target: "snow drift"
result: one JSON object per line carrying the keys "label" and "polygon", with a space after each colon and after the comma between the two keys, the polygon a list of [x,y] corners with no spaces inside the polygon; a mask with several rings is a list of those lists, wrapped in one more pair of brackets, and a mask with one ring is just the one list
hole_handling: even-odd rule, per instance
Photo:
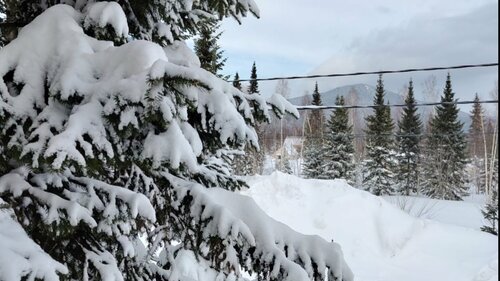
{"label": "snow drift", "polygon": [[413,217],[402,211],[382,198],[354,188],[342,180],[308,180],[277,172],[269,176],[256,176],[248,180],[250,188],[242,193],[253,198],[261,208],[274,218],[305,234],[316,234],[330,241],[333,237],[342,247],[346,261],[350,266],[357,281],[419,281],[424,280],[433,281],[452,280],[461,281],[497,280],[498,264],[497,237],[477,230]]}

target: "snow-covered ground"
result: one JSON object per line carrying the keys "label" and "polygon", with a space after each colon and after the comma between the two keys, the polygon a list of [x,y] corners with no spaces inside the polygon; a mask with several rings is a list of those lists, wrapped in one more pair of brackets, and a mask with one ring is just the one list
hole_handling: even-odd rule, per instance
{"label": "snow-covered ground", "polygon": [[484,224],[483,216],[481,210],[484,206],[486,197],[483,195],[474,195],[465,198],[464,201],[439,200],[426,198],[405,196],[397,196],[383,197],[389,202],[413,216],[450,224],[472,228],[479,230]]}
{"label": "snow-covered ground", "polygon": [[[355,274],[355,281],[442,281],[446,280],[461,281],[489,281],[498,280],[498,237],[477,230],[482,224],[482,217],[480,212],[481,198],[473,198],[464,202],[457,202],[409,197],[405,198],[393,197],[381,198],[351,187],[343,181],[308,180],[280,173],[274,173],[268,176],[256,176],[248,179],[250,188],[242,193],[253,198],[267,214],[304,234],[318,235],[329,241],[333,240],[341,245],[347,262]],[[410,214],[401,210],[403,205]]]}

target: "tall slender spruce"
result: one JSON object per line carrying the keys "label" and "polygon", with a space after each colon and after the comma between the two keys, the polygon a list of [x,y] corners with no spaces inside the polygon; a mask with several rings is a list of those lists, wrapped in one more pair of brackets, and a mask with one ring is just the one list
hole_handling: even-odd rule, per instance
{"label": "tall slender spruce", "polygon": [[[355,182],[354,143],[353,127],[349,121],[349,114],[347,109],[342,107],[334,109],[326,126],[324,149],[324,160],[323,169],[325,178],[332,179],[346,179],[348,183],[352,184]],[[344,96],[337,96],[335,105],[340,106],[344,106],[345,104]]]}
{"label": "tall slender spruce", "polygon": [[[256,172],[254,168],[254,150],[255,149],[246,144],[243,154],[238,154],[234,155],[232,163],[232,167],[235,174],[238,175],[245,176],[254,175]],[[236,72],[232,83],[235,88],[241,91],[243,90],[238,71]]]}
{"label": "tall slender spruce", "polygon": [[200,67],[218,76],[227,80],[228,76],[223,76],[220,72],[223,68],[227,59],[223,55],[223,51],[217,42],[222,34],[221,32],[217,33],[218,25],[212,22],[206,25],[205,25],[200,28],[199,37],[194,43],[194,50],[200,61]]}
{"label": "tall slender spruce", "polygon": [[[252,175],[257,174],[262,174],[263,172],[265,157],[264,144],[263,146],[264,140],[264,132],[262,126],[256,123],[255,128],[256,132],[259,139],[259,149],[251,148],[249,152],[247,149],[247,156],[251,157],[252,163]],[[251,74],[247,92],[251,95],[260,95],[259,86],[257,79],[258,78],[257,74],[257,70],[256,63],[254,62],[251,69]],[[258,118],[262,118],[259,115]]]}
{"label": "tall slender spruce", "polygon": [[418,192],[420,179],[420,146],[422,127],[420,116],[417,112],[416,101],[414,97],[413,82],[410,80],[408,87],[408,92],[405,101],[405,106],[401,118],[398,123],[398,127],[399,129],[396,136],[398,147],[398,157],[399,167],[397,170],[397,177],[399,189],[399,193],[406,195],[414,194]]}
{"label": "tall slender spruce", "polygon": [[430,123],[430,133],[427,146],[425,173],[425,180],[423,184],[423,192],[427,195],[433,198],[453,200],[461,200],[467,193],[465,171],[467,149],[465,135],[463,131],[463,124],[459,121],[458,116],[459,109],[455,103],[454,93],[452,89],[451,77],[448,73],[446,82],[441,99],[442,104],[436,107],[436,113]]}
{"label": "tall slender spruce", "polygon": [[241,91],[242,89],[242,87],[240,79],[238,72],[237,71],[234,77],[233,84],[233,86],[236,88]]}
{"label": "tall slender spruce", "polygon": [[483,129],[484,127],[484,111],[480,102],[478,94],[476,92],[473,105],[471,112],[471,124],[468,133],[468,138],[469,144],[468,142],[469,153],[470,157],[476,157],[480,158],[484,157]]}
{"label": "tall slender spruce", "polygon": [[389,195],[395,193],[395,180],[396,160],[394,148],[393,130],[394,126],[390,112],[390,108],[385,102],[385,92],[381,74],[377,82],[376,93],[374,99],[374,113],[366,118],[367,126],[366,135],[367,139],[366,144],[367,158],[364,162],[364,169],[363,188],[376,195]]}
{"label": "tall slender spruce", "polygon": [[479,193],[484,193],[486,189],[487,179],[488,179],[487,170],[488,162],[486,136],[484,118],[484,112],[478,95],[476,92],[473,105],[471,112],[471,124],[468,133],[468,143],[469,157],[471,165],[469,183],[475,187],[475,191]]}
{"label": "tall slender spruce", "polygon": [[[312,109],[308,117],[305,136],[303,154],[303,162],[302,173],[305,178],[324,178],[323,163],[323,132],[324,126],[323,122],[324,116],[321,109]],[[318,106],[322,106],[321,94],[320,94],[317,82],[316,82],[312,97],[313,96],[312,105]]]}

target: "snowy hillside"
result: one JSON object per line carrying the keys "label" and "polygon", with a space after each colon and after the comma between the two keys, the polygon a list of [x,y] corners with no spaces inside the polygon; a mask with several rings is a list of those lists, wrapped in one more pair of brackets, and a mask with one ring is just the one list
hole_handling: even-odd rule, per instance
{"label": "snowy hillside", "polygon": [[[342,181],[307,180],[280,173],[274,173],[269,176],[257,176],[249,179],[250,189],[243,191],[245,195],[251,196],[267,214],[276,219],[305,234],[316,234],[330,241],[334,238],[341,246],[346,260],[355,274],[355,280],[364,281],[441,281],[445,280],[464,281],[497,281],[498,267],[497,237],[471,228],[411,216],[401,210],[387,200],[353,188]],[[448,207],[448,201],[438,202],[440,206],[433,209],[433,215],[443,221],[454,220],[463,225],[477,225],[478,222],[460,222],[460,220],[478,220],[477,216],[462,216],[472,208],[471,202],[463,202],[463,209],[457,201]],[[439,212],[443,210],[447,210],[444,215]],[[451,218],[453,211],[456,216]]]}

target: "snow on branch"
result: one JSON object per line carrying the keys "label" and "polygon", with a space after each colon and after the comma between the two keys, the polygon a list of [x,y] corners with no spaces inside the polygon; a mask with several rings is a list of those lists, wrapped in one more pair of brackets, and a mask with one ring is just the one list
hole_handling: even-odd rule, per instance
{"label": "snow on branch", "polygon": [[[156,221],[155,212],[148,198],[144,195],[119,186],[114,186],[94,179],[77,177],[61,174],[32,174],[24,168],[20,168],[0,177],[0,194],[11,193],[14,197],[18,197],[26,191],[37,201],[42,205],[46,206],[46,211],[39,213],[46,223],[59,222],[63,219],[67,219],[71,225],[76,226],[79,222],[84,222],[91,227],[98,227],[96,211],[101,213],[105,216],[99,223],[99,229],[110,229],[103,226],[109,222],[118,219],[120,215],[119,204],[123,203],[127,206],[127,211],[134,219],[139,216],[152,222]],[[55,188],[64,190],[56,193],[49,191]],[[32,183],[27,180],[30,176]],[[111,229],[106,233],[111,234]]]}
{"label": "snow on branch", "polygon": [[[209,221],[205,227],[205,235],[217,234],[228,247],[224,250],[227,258],[222,263],[226,263],[235,269],[235,273],[239,274],[238,264],[244,265],[244,269],[251,271],[255,268],[259,268],[258,276],[266,280],[305,281],[303,280],[325,280],[328,275],[329,280],[353,280],[353,275],[346,263],[339,245],[333,242],[329,243],[317,236],[308,236],[297,233],[287,226],[272,219],[261,210],[251,198],[218,188],[207,189],[199,185],[184,181],[166,173],[162,173],[172,183],[177,193],[179,209],[186,197],[190,197],[190,214],[197,224],[209,218]],[[236,253],[235,246],[244,254],[231,254],[232,252]],[[205,252],[213,251],[208,244]],[[245,243],[241,244],[240,236],[245,239]]]}
{"label": "snow on branch", "polygon": [[[107,42],[96,40],[85,35],[78,21],[79,15],[68,6],[60,5],[53,7],[41,16],[35,19],[35,23],[24,28],[19,37],[3,49],[0,55],[0,61],[4,62],[0,68],[0,92],[5,108],[17,116],[33,116],[34,120],[25,139],[17,143],[28,143],[20,148],[23,155],[31,158],[33,167],[40,167],[42,158],[48,159],[52,168],[57,170],[69,165],[87,166],[88,159],[96,159],[104,165],[118,154],[111,132],[118,132],[136,128],[145,132],[156,128],[146,126],[149,110],[156,107],[161,113],[159,124],[165,124],[157,135],[175,135],[178,145],[188,143],[191,148],[180,151],[173,151],[175,145],[161,145],[162,152],[154,154],[164,156],[156,159],[147,149],[143,156],[148,156],[157,164],[164,160],[171,163],[173,168],[183,164],[196,171],[196,158],[201,151],[199,138],[186,122],[188,118],[188,111],[195,110],[201,117],[199,124],[208,132],[218,131],[220,144],[250,141],[257,146],[257,139],[254,129],[246,124],[246,120],[254,122],[249,101],[261,98],[245,95],[205,70],[170,63],[162,47],[150,42],[136,41],[115,48]],[[266,114],[265,99],[254,102]],[[158,144],[151,135],[142,146],[150,147],[150,143]],[[13,81],[6,80],[6,75],[13,69]],[[12,83],[16,83],[20,89],[18,93],[13,93]],[[36,50],[37,55],[33,56],[33,46],[43,46]],[[109,129],[110,120],[117,123],[113,129]],[[41,113],[36,115],[37,108],[41,109]],[[181,128],[180,134],[176,124]]]}
{"label": "snow on branch", "polygon": [[124,37],[128,36],[129,30],[126,16],[119,4],[115,2],[96,2],[98,3],[93,3],[87,7],[87,11],[86,16],[84,20],[84,27],[87,28],[92,25],[96,25],[102,28],[106,27],[108,24],[112,26],[116,34]]}
{"label": "snow on branch", "polygon": [[287,113],[292,114],[294,117],[299,118],[299,113],[296,107],[293,105],[281,95],[276,93],[274,93],[266,102],[272,106],[275,113],[279,118],[283,118],[284,114]]}
{"label": "snow on branch", "polygon": [[29,237],[19,223],[16,221],[14,213],[2,199],[0,199],[0,280],[21,280],[22,278],[41,279],[47,281],[59,281],[59,274],[68,274],[67,267],[53,259],[46,253]]}

